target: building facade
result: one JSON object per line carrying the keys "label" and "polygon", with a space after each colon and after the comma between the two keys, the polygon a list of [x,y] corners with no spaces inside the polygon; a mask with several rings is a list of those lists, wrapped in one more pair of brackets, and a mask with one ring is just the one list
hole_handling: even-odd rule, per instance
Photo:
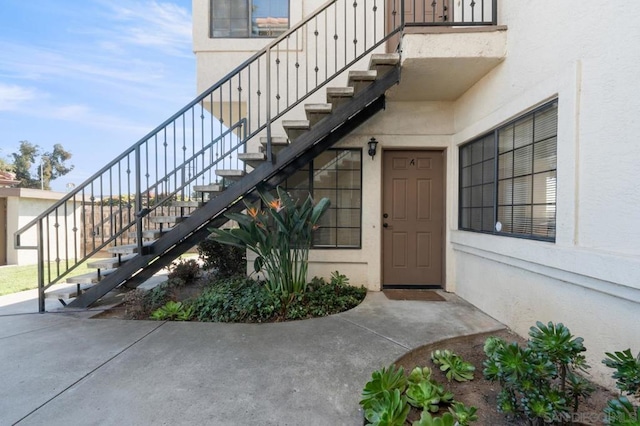
{"label": "building facade", "polygon": [[[373,290],[396,285],[438,287],[454,292],[523,335],[536,320],[562,322],[577,335],[584,336],[596,380],[603,382],[609,373],[598,366],[605,350],[640,349],[640,268],[640,193],[638,189],[640,146],[637,142],[640,81],[634,77],[638,59],[629,42],[640,37],[640,29],[623,21],[623,17],[640,12],[640,6],[625,4],[609,5],[605,23],[597,2],[559,3],[545,0],[534,2],[498,2],[496,25],[481,26],[405,25],[401,37],[378,47],[375,52],[399,51],[401,82],[386,93],[386,107],[287,182],[291,189],[311,190],[314,196],[332,196],[337,202],[310,256],[312,275],[327,276],[335,269]],[[256,1],[256,10],[273,8],[273,16],[239,19],[250,28],[236,38],[217,20],[232,2],[221,0],[193,0],[194,48],[196,54],[199,92],[209,86],[274,39],[254,28],[258,18],[292,26],[322,5],[321,1]],[[322,45],[313,49],[290,48],[292,54],[332,62]],[[368,156],[366,145],[374,137],[378,143],[376,155]],[[348,78],[341,74],[330,85],[339,86]],[[304,115],[300,106],[291,113],[296,119]],[[310,98],[311,102],[324,102],[323,93]],[[407,17],[418,14],[405,2]],[[387,19],[393,19],[388,2]]]}

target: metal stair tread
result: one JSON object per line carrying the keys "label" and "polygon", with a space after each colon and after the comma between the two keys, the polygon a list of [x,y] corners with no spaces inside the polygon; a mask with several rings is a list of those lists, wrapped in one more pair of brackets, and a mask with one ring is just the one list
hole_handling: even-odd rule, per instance
{"label": "metal stair tread", "polygon": [[96,284],[104,277],[116,271],[118,268],[103,270],[99,272],[97,271],[84,274],[73,277],[67,278],[65,282],[72,284]]}
{"label": "metal stair tread", "polygon": [[[48,291],[44,293],[45,298],[55,298],[61,301],[61,302],[65,299],[69,299],[77,297],[78,289],[81,292],[90,288],[96,284],[94,283],[87,283],[83,284],[82,283],[78,284],[71,284],[60,287],[53,290]],[[63,305],[67,305],[64,302]]]}
{"label": "metal stair tread", "polygon": [[173,201],[169,202],[168,206],[174,207],[195,208],[202,207],[203,203],[196,201]]}
{"label": "metal stair tread", "polygon": [[320,114],[327,114],[332,112],[332,104],[330,103],[315,103],[313,104],[305,104],[305,110],[307,113]]}
{"label": "metal stair tread", "polygon": [[350,97],[354,95],[354,91],[353,87],[327,87],[326,92],[327,98],[334,97]]}
{"label": "metal stair tread", "polygon": [[266,158],[265,154],[264,153],[256,152],[251,152],[249,153],[242,153],[238,154],[238,159],[244,161],[256,161],[265,160]]}
{"label": "metal stair tread", "polygon": [[97,260],[87,262],[87,267],[94,269],[110,269],[119,266],[125,262],[129,260],[135,256],[135,254],[131,254],[123,256],[114,256],[109,258],[95,259]]}
{"label": "metal stair tread", "polygon": [[[128,254],[137,253],[138,249],[138,244],[130,244],[128,245],[122,245],[108,248],[107,251],[114,254]],[[152,246],[153,242],[148,241],[143,243],[143,247]]]}
{"label": "metal stair tread", "polygon": [[[272,136],[271,139],[272,146],[275,145],[288,145],[289,143],[288,138],[283,136]],[[266,146],[268,141],[266,136],[262,137],[260,137],[260,143],[264,146]]]}
{"label": "metal stair tread", "polygon": [[222,185],[220,184],[208,184],[206,185],[195,185],[193,188],[194,191],[199,192],[222,192],[224,189]]}
{"label": "metal stair tread", "polygon": [[188,217],[189,216],[175,215],[165,215],[163,216],[148,216],[149,222],[154,223],[178,223],[182,221]]}
{"label": "metal stair tread", "polygon": [[243,170],[237,169],[219,169],[215,171],[215,172],[217,176],[231,178],[235,177],[238,178],[242,177],[247,173]]}
{"label": "metal stair tread", "polygon": [[370,69],[374,69],[376,66],[387,65],[395,65],[399,63],[400,59],[400,55],[397,53],[378,53],[376,54],[372,54],[370,58],[369,67]]}
{"label": "metal stair tread", "polygon": [[286,129],[308,129],[310,126],[309,120],[283,120],[282,123],[282,127]]}
{"label": "metal stair tread", "polygon": [[348,76],[348,81],[372,81],[376,79],[378,74],[377,70],[355,70],[353,71],[349,71]]}

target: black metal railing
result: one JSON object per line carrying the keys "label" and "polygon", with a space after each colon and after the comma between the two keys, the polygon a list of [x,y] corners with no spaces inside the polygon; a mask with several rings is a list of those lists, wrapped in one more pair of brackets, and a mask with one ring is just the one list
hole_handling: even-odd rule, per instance
{"label": "black metal railing", "polygon": [[237,157],[260,136],[266,136],[265,158],[272,162],[271,136],[273,124],[310,96],[376,50],[405,27],[405,7],[413,0],[331,0],[247,60],[44,212],[14,234],[16,248],[37,250],[40,311],[44,311],[44,294],[49,287],[62,279],[86,260],[107,248],[135,241],[139,252],[143,251],[143,232],[150,216],[166,214],[174,201],[196,200],[195,185],[220,182],[215,171],[225,169],[241,169],[245,167]]}
{"label": "black metal railing", "polygon": [[404,24],[407,26],[474,26],[497,25],[497,0],[404,0]]}

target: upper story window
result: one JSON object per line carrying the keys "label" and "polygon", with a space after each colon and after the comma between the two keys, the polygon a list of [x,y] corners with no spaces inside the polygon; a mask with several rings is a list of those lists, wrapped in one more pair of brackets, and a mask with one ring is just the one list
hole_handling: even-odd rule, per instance
{"label": "upper story window", "polygon": [[262,37],[276,37],[289,29],[289,0],[211,0],[211,38],[239,38]]}
{"label": "upper story window", "polygon": [[557,120],[557,100],[526,114],[486,135],[460,147],[460,195],[459,228],[465,230],[555,241],[556,230]]}

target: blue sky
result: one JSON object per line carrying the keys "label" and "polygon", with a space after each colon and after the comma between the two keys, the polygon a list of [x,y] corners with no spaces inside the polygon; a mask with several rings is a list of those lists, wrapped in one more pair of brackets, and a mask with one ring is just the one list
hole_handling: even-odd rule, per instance
{"label": "blue sky", "polygon": [[195,57],[192,52],[191,27],[191,0],[3,0],[0,4],[0,157],[5,158],[17,150],[20,140],[27,140],[49,151],[58,142],[74,155],[70,162],[76,167],[71,173],[52,182],[53,190],[65,191],[69,183],[80,184],[108,162],[190,101],[196,95],[195,72]]}

